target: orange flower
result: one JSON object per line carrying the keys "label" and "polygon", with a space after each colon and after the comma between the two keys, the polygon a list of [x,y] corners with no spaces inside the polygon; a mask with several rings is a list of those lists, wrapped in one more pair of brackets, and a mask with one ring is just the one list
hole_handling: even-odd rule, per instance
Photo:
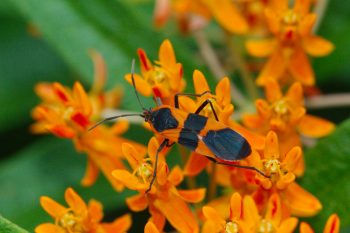
{"label": "orange flower", "polygon": [[203,213],[206,219],[205,224],[204,222],[202,233],[237,232],[247,233],[260,232],[268,233],[269,232],[275,232],[284,233],[293,232],[297,224],[298,220],[292,217],[287,218],[283,218],[282,214],[283,210],[279,196],[275,194],[271,196],[268,202],[266,213],[264,218],[260,216],[256,205],[252,197],[248,195],[244,196],[243,201],[239,193],[234,193],[231,198],[229,216],[229,221],[226,221],[226,217],[221,216],[215,209],[209,206],[203,206]]}
{"label": "orange flower", "polygon": [[269,57],[268,61],[259,75],[258,79],[256,80],[258,85],[265,85],[267,80],[270,78],[277,80],[281,78],[285,72],[289,72],[294,79],[305,85],[311,86],[315,84],[314,74],[306,53],[312,56],[324,56],[330,53],[333,49],[333,44],[326,40],[318,36],[313,35],[312,28],[316,20],[316,14],[309,13],[310,7],[310,0],[296,0],[293,9],[288,8],[288,0],[271,0],[271,7],[266,9],[265,12],[269,29],[274,36],[274,38],[259,40],[251,40],[246,43],[246,47],[251,55],[259,57]]}
{"label": "orange flower", "polygon": [[175,1],[167,0],[156,0],[154,17],[155,25],[159,27],[165,24],[171,14],[174,14],[178,22],[179,27],[182,32],[186,32],[196,30],[205,26],[212,17],[225,29],[232,33],[243,34],[248,31],[248,25],[233,2],[229,0],[179,0]]}
{"label": "orange flower", "polygon": [[88,187],[95,182],[98,176],[99,170],[101,170],[116,190],[121,191],[122,185],[112,178],[111,172],[115,169],[124,167],[122,163],[123,156],[122,154],[121,145],[124,141],[130,143],[144,151],[146,150],[143,146],[120,137],[128,128],[128,122],[124,121],[119,121],[111,127],[102,126],[91,131],[86,130],[92,125],[101,118],[100,112],[106,107],[114,107],[120,99],[120,92],[116,89],[104,93],[103,88],[105,81],[105,70],[102,57],[97,52],[92,52],[96,69],[95,80],[91,93],[88,95],[80,83],[76,82],[74,85],[73,90],[58,83],[41,83],[36,86],[37,95],[42,99],[42,103],[35,107],[32,113],[33,117],[36,121],[31,128],[32,132],[37,133],[44,133],[49,132],[58,137],[67,138],[73,141],[78,152],[85,152],[88,156],[88,162],[86,172],[81,184]]}
{"label": "orange flower", "polygon": [[300,147],[294,147],[286,154],[280,154],[278,139],[276,133],[270,131],[267,136],[264,151],[261,155],[255,152],[246,159],[249,165],[253,166],[264,172],[266,174],[270,176],[270,178],[263,177],[259,174],[255,174],[255,181],[260,187],[255,191],[253,195],[260,209],[263,208],[268,198],[271,194],[276,192],[281,195],[283,204],[288,207],[285,212],[298,216],[313,216],[321,210],[322,206],[320,202],[313,196],[295,183],[295,171],[299,160],[300,160],[302,152]]}
{"label": "orange flower", "polygon": [[55,220],[55,224],[48,223],[41,224],[35,228],[35,233],[61,233],[70,232],[93,233],[106,233],[110,232],[117,233],[123,233],[129,229],[131,225],[131,218],[129,214],[116,219],[111,223],[101,223],[103,216],[102,206],[100,202],[94,200],[90,200],[89,204],[86,204],[76,192],[72,188],[68,188],[65,192],[65,199],[69,207],[65,207],[48,197],[44,196],[40,197],[40,202],[45,211]]}
{"label": "orange flower", "polygon": [[[183,71],[182,64],[176,62],[175,54],[172,46],[169,40],[164,40],[160,47],[159,54],[159,61],[155,61],[156,65],[153,65],[148,58],[144,50],[138,48],[138,55],[140,60],[141,66],[141,76],[137,74],[134,74],[135,84],[136,82],[136,88],[141,94],[145,96],[149,96],[153,95],[161,98],[164,104],[168,104],[173,103],[173,99],[175,94],[183,91],[185,86],[185,82],[183,78]],[[131,74],[127,74],[125,77],[128,82],[132,84],[131,78]]]}
{"label": "orange flower", "polygon": [[[323,233],[339,233],[340,225],[340,221],[338,216],[336,215],[338,214],[332,214],[328,219],[328,220],[324,229]],[[310,226],[310,225],[304,222],[303,221],[300,225],[300,233],[314,233],[314,232]]]}
{"label": "orange flower", "polygon": [[334,124],[326,120],[306,114],[306,110],[304,106],[302,85],[299,83],[295,83],[290,87],[284,96],[279,85],[275,80],[270,80],[266,83],[265,92],[266,100],[262,99],[257,99],[256,104],[257,114],[247,114],[243,116],[243,122],[245,126],[261,134],[266,134],[269,130],[273,130],[279,135],[281,146],[281,153],[284,154],[288,152],[293,146],[301,146],[300,138],[300,134],[309,137],[316,138],[325,136],[332,132],[335,127]]}
{"label": "orange flower", "polygon": [[150,213],[152,222],[156,225],[158,230],[162,232],[166,218],[174,228],[180,232],[198,232],[198,225],[194,215],[191,211],[187,203],[196,203],[201,201],[204,197],[205,189],[185,190],[178,190],[176,187],[183,181],[183,175],[181,169],[176,165],[170,172],[164,158],[164,154],[160,154],[158,163],[156,180],[151,189],[146,195],[145,191],[148,189],[154,170],[154,162],[156,151],[159,147],[158,141],[153,137],[149,143],[148,148],[150,157],[146,158],[132,146],[128,144],[123,144],[123,150],[133,172],[120,169],[113,171],[113,177],[130,189],[138,191],[139,194],[126,199],[127,204],[132,211],[142,211],[148,207]]}

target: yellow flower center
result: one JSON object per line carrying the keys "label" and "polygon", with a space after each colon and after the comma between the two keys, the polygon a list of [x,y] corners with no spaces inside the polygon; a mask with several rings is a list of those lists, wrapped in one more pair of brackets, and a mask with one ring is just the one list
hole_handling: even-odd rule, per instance
{"label": "yellow flower center", "polygon": [[150,180],[149,179],[153,173],[152,168],[151,168],[149,163],[145,162],[146,163],[142,163],[142,165],[137,168],[137,176],[145,183],[146,183]]}
{"label": "yellow flower center", "polygon": [[66,212],[59,220],[58,225],[65,229],[69,232],[79,232],[83,233],[86,232],[81,224],[81,217],[77,216],[74,213],[70,212]]}
{"label": "yellow flower center", "polygon": [[291,25],[297,25],[295,24],[299,23],[299,16],[292,10],[288,10],[284,15],[282,19],[282,21],[284,24]]}
{"label": "yellow flower center", "polygon": [[227,224],[226,222],[225,229],[225,233],[238,233],[239,231],[238,224],[235,222],[228,222]]}
{"label": "yellow flower center", "polygon": [[276,159],[270,159],[272,160],[267,160],[264,164],[265,170],[269,172],[271,174],[276,174],[280,172],[280,161]]}
{"label": "yellow flower center", "polygon": [[276,232],[274,227],[272,223],[269,221],[265,219],[261,220],[258,230],[258,233],[272,233]]}
{"label": "yellow flower center", "polygon": [[166,73],[162,68],[156,67],[155,68],[155,69],[146,76],[146,80],[151,86],[159,84],[164,84],[169,85],[168,82],[168,77]]}
{"label": "yellow flower center", "polygon": [[274,112],[280,115],[283,115],[287,113],[288,111],[288,106],[285,100],[282,99],[282,100],[277,101],[274,105]]}

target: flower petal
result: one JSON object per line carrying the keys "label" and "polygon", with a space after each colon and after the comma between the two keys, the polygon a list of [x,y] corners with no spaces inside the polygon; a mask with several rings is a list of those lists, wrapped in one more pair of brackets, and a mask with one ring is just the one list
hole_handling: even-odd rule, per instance
{"label": "flower petal", "polygon": [[166,22],[169,17],[171,10],[171,1],[169,0],[157,0],[155,1],[154,16],[154,23],[156,27],[162,27]]}
{"label": "flower petal", "polygon": [[90,219],[94,222],[97,223],[101,221],[103,217],[103,207],[101,203],[93,199],[89,201],[88,206],[88,211]]}
{"label": "flower petal", "polygon": [[57,202],[50,198],[46,196],[42,196],[41,198],[40,196],[40,203],[42,207],[48,214],[54,218],[60,218],[63,214],[67,212],[67,208],[66,208]]}
{"label": "flower petal", "polygon": [[279,79],[282,75],[284,72],[286,68],[286,62],[278,48],[273,54],[272,54],[267,62],[264,66],[257,79],[256,78],[256,83],[261,86],[265,85],[268,80],[271,79]]}
{"label": "flower petal", "polygon": [[88,187],[94,184],[98,176],[99,172],[99,170],[97,166],[92,160],[88,158],[87,164],[84,176],[81,181],[81,185],[83,186],[87,186]]}
{"label": "flower petal", "polygon": [[215,209],[209,206],[204,206],[202,209],[203,214],[207,220],[213,221],[214,222],[219,225],[220,225],[226,221],[217,213]]}
{"label": "flower petal", "polygon": [[264,156],[265,159],[278,159],[279,157],[279,145],[277,135],[274,131],[270,131],[267,135],[265,143]]}
{"label": "flower petal", "polygon": [[266,99],[267,99],[269,103],[273,103],[281,99],[282,98],[282,94],[280,86],[276,80],[271,79],[267,81],[265,87],[265,93]]}
{"label": "flower petal", "polygon": [[302,156],[302,151],[300,147],[298,146],[294,147],[285,155],[284,161],[283,159],[283,164],[286,169],[291,172],[293,172],[297,165],[299,161]]}
{"label": "flower petal", "polygon": [[312,14],[307,14],[306,16],[302,18],[301,23],[300,21],[298,30],[300,35],[304,38],[311,34],[312,32],[312,30],[317,18],[316,14],[310,13]]}
{"label": "flower petal", "polygon": [[248,114],[244,113],[242,117],[242,121],[244,125],[245,126],[249,128],[255,130],[253,129],[258,129],[262,127],[265,122],[264,119],[257,115],[253,114]]}
{"label": "flower petal", "polygon": [[80,107],[82,108],[82,113],[83,111],[84,115],[90,115],[92,112],[92,106],[89,97],[83,87],[80,82],[75,82],[73,87],[73,91],[74,97]]}
{"label": "flower petal", "polygon": [[299,217],[309,217],[313,216],[319,212],[322,208],[322,204],[318,201],[318,199],[311,194],[305,190],[300,186],[294,182],[288,186],[288,187],[285,192],[285,196],[286,198],[292,214]]}
{"label": "flower petal", "polygon": [[210,89],[207,82],[205,77],[201,71],[197,70],[195,70],[193,74],[193,81],[194,85],[195,93],[200,94],[201,94],[205,92],[210,90]]}
{"label": "flower petal", "polygon": [[71,188],[68,188],[65,192],[65,199],[68,204],[73,210],[76,213],[80,215],[86,213],[87,209],[87,206],[83,199]]}
{"label": "flower petal", "polygon": [[184,174],[187,176],[195,176],[197,175],[205,168],[209,161],[206,157],[200,154],[198,154],[194,152],[193,151],[190,155],[190,156],[186,163],[184,170]]}
{"label": "flower petal", "polygon": [[318,36],[313,36],[309,35],[311,36],[304,37],[302,42],[305,50],[309,55],[318,57],[319,56],[325,56],[332,52],[334,49],[334,45],[330,42],[329,41]]}
{"label": "flower petal", "polygon": [[249,143],[253,148],[258,150],[263,149],[265,142],[265,138],[262,136],[255,133],[251,132],[236,122],[232,121],[230,121],[229,124],[230,128],[231,128],[243,136]]}
{"label": "flower petal", "polygon": [[274,39],[264,39],[262,40],[248,40],[245,44],[249,54],[256,57],[266,57],[272,54],[274,50],[276,47],[276,40]]}
{"label": "flower petal", "polygon": [[174,195],[170,195],[168,199],[165,200],[161,199],[156,199],[154,204],[162,213],[173,227],[180,232],[187,233],[196,233],[199,231],[197,222],[193,214],[186,203],[179,197]]}
{"label": "flower petal", "polygon": [[54,224],[48,223],[43,223],[45,224],[41,224],[34,229],[35,233],[65,233],[66,231],[60,227]]}
{"label": "flower petal", "polygon": [[127,160],[130,166],[134,169],[135,169],[142,164],[143,160],[143,155],[136,150],[132,145],[127,143],[123,143],[122,146],[122,150],[123,154]]}
{"label": "flower petal", "polygon": [[309,0],[295,0],[293,11],[294,11],[299,14],[303,16],[304,15],[305,15],[310,11],[311,1]]}
{"label": "flower petal", "polygon": [[[148,83],[147,81],[142,78],[137,74],[133,74],[135,82],[136,90],[144,96],[151,96],[153,92],[151,87]],[[124,77],[126,81],[127,81],[132,85],[133,85],[131,77],[131,74],[128,74]]]}
{"label": "flower petal", "polygon": [[117,169],[112,172],[112,176],[118,181],[123,184],[128,188],[132,190],[145,190],[149,187],[148,186],[147,184],[141,184],[136,177],[131,174],[127,171],[123,169]]}
{"label": "flower petal", "polygon": [[293,233],[295,228],[296,228],[298,221],[298,219],[294,217],[290,217],[290,218],[285,219],[281,224],[278,229],[278,232],[289,233]]}
{"label": "flower petal", "polygon": [[323,233],[338,233],[340,228],[340,222],[339,218],[337,214],[332,214],[328,219],[325,227]]}
{"label": "flower petal", "polygon": [[204,199],[206,190],[205,188],[198,188],[200,189],[184,190],[178,190],[177,192],[180,197],[187,202],[192,203],[196,203],[200,202]]}
{"label": "flower petal", "polygon": [[286,173],[287,174],[281,176],[279,180],[277,181],[276,185],[277,189],[283,190],[287,188],[289,184],[292,184],[290,183],[294,182],[295,178],[295,174],[291,172],[290,172]]}
{"label": "flower petal", "polygon": [[288,65],[289,70],[295,79],[305,85],[309,86],[314,85],[315,81],[314,77],[314,73],[309,61],[305,53],[302,49],[303,48],[297,48],[291,58],[289,62],[289,67]]}
{"label": "flower petal", "polygon": [[146,225],[145,224],[144,233],[160,233],[160,232],[157,228],[152,221],[148,221]]}
{"label": "flower petal", "polygon": [[242,219],[246,222],[255,223],[259,222],[260,218],[257,207],[255,203],[253,198],[250,196],[246,195],[243,199],[243,215]]}
{"label": "flower petal", "polygon": [[314,233],[313,229],[311,228],[309,224],[305,222],[301,222],[300,227],[300,233]]}
{"label": "flower petal", "polygon": [[296,106],[303,106],[304,104],[303,102],[304,98],[303,93],[303,89],[301,83],[297,82],[296,82],[291,85],[291,86],[288,90],[286,94],[286,98]]}
{"label": "flower petal", "polygon": [[312,116],[307,114],[302,118],[298,126],[299,131],[304,135],[310,137],[316,138],[325,136],[331,133],[335,128],[335,124],[327,120],[318,117]]}
{"label": "flower petal", "polygon": [[242,214],[242,199],[241,195],[237,192],[235,192],[232,196],[230,200],[230,218],[232,221],[240,219]]}
{"label": "flower petal", "polygon": [[226,77],[220,80],[220,81],[217,85],[215,90],[216,98],[217,103],[219,103],[219,105],[224,106],[228,105],[231,103],[230,86],[230,82],[228,78]]}
{"label": "flower petal", "polygon": [[170,182],[175,186],[179,185],[183,180],[184,178],[183,173],[180,167],[179,166],[175,166],[171,171],[168,176],[168,181]]}
{"label": "flower petal", "polygon": [[176,64],[176,60],[174,51],[172,45],[170,41],[166,39],[162,43],[159,50],[159,60],[163,67],[167,69],[171,69]]}
{"label": "flower petal", "polygon": [[276,226],[280,225],[280,224],[282,217],[282,208],[280,199],[278,194],[277,193],[273,193],[270,198],[268,202],[266,214],[266,216],[265,218],[270,221],[274,223],[272,224]]}
{"label": "flower petal", "polygon": [[139,195],[136,195],[126,198],[126,202],[129,208],[133,211],[138,212],[143,210],[147,208],[148,204],[148,200],[146,196],[147,195],[141,194],[137,194]]}
{"label": "flower petal", "polygon": [[138,49],[137,51],[141,65],[141,73],[143,74],[148,71],[149,71],[154,68],[153,67],[152,64],[148,58],[146,52],[142,49]]}
{"label": "flower petal", "polygon": [[[233,3],[229,0],[205,0],[204,2],[206,3],[208,7],[212,12],[215,18],[219,23],[221,25],[227,30],[232,33],[243,34],[247,33],[248,29],[248,25],[244,18],[240,15],[240,13],[236,8]],[[231,23],[234,22],[236,23]]]}
{"label": "flower petal", "polygon": [[[277,11],[273,11],[272,9],[266,8],[264,13],[266,18],[269,30],[273,33],[271,34],[278,34],[278,33],[280,30],[280,20],[278,16],[275,12],[279,12]],[[285,0],[281,0],[280,2],[285,2]],[[280,0],[276,0],[278,1]]]}

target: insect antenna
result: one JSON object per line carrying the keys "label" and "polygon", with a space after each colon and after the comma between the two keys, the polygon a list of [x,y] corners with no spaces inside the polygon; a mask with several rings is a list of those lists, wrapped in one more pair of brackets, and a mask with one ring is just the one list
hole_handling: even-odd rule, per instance
{"label": "insect antenna", "polygon": [[118,118],[132,116],[139,116],[144,117],[144,115],[140,114],[122,114],[124,115],[120,115],[106,118],[98,122],[87,130],[90,131],[92,130],[101,124],[107,121],[113,120]]}
{"label": "insect antenna", "polygon": [[136,95],[137,99],[139,103],[139,104],[144,111],[147,110],[142,104],[139,97],[136,87],[136,85],[134,77],[134,69],[135,59],[132,60],[131,75],[132,82],[134,89],[134,91]]}

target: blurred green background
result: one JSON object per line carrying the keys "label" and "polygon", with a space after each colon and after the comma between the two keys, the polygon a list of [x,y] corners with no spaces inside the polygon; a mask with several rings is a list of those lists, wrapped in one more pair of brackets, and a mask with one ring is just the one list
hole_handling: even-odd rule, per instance
{"label": "blurred green background", "polygon": [[[185,76],[191,92],[191,74],[195,68],[203,70],[208,78],[210,74],[199,57],[195,43],[191,38],[180,36],[174,29],[156,30],[152,27],[153,0],[0,0],[0,137],[1,141],[0,180],[0,214],[32,233],[35,226],[49,219],[48,215],[39,206],[39,196],[47,195],[63,203],[63,193],[67,186],[73,187],[87,200],[94,197],[105,205],[106,220],[111,220],[127,211],[124,200],[128,192],[116,194],[102,176],[92,188],[81,188],[79,183],[85,168],[85,156],[76,154],[71,142],[48,136],[34,136],[27,131],[31,122],[30,111],[39,101],[32,89],[38,81],[57,81],[70,85],[76,80],[81,80],[87,89],[92,82],[93,74],[92,63],[88,55],[88,49],[93,48],[100,52],[104,57],[108,67],[108,85],[121,84],[127,94],[132,90],[124,81],[123,77],[130,69],[131,60],[136,57],[136,48],[143,47],[152,59],[157,59],[159,46],[163,39],[168,38],[172,41],[178,60],[184,64]],[[317,232],[321,232],[326,220],[331,213],[338,212],[341,218],[342,232],[350,232],[350,134],[349,107],[312,111],[311,113],[322,116],[342,125],[333,135],[320,141],[317,146],[306,152],[308,168],[305,177],[301,179],[301,184],[319,198],[324,206],[324,210],[315,218],[309,219]],[[350,92],[350,20],[349,15],[350,1],[334,1],[329,2],[329,6],[318,33],[335,43],[336,49],[330,56],[315,59],[313,63],[317,76],[317,83],[323,93]],[[136,134],[139,141],[146,143],[150,135],[140,134],[141,128],[134,125],[125,137],[135,139]],[[139,110],[134,95],[125,95],[121,108]],[[132,232],[140,232],[148,218],[146,213],[137,214],[139,227],[133,226]],[[33,35],[29,29],[34,26],[41,35]],[[151,105],[151,101],[143,100]]]}

